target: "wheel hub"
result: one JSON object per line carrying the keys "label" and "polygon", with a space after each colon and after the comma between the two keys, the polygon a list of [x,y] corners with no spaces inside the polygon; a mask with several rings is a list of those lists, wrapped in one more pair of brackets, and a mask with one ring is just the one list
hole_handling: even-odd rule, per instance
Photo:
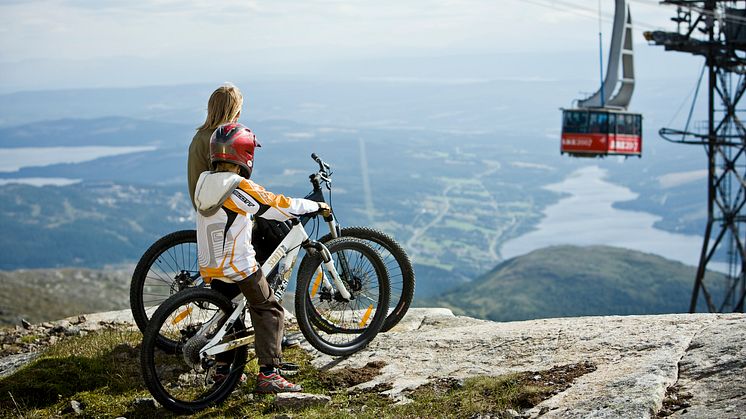
{"label": "wheel hub", "polygon": [[184,345],[182,349],[183,357],[186,363],[192,367],[196,367],[201,365],[200,352],[203,347],[207,344],[209,340],[205,336],[199,335],[201,336],[195,336],[189,339]]}
{"label": "wheel hub", "polygon": [[349,276],[352,278],[348,278],[346,282],[349,288],[349,291],[353,293],[359,292],[361,291],[363,286],[363,282],[361,278],[357,275],[353,273]]}
{"label": "wheel hub", "polygon": [[172,291],[181,291],[191,286],[193,281],[189,271],[181,270],[179,274],[174,277],[174,281],[172,284]]}

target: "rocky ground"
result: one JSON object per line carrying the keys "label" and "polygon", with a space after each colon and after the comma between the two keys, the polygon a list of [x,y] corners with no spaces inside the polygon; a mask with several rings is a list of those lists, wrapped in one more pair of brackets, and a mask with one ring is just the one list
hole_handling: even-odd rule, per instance
{"label": "rocky ground", "polygon": [[73,317],[59,321],[36,324],[32,324],[24,320],[20,325],[0,329],[0,378],[10,375],[22,366],[36,358],[46,347],[53,345],[62,338],[66,336],[80,336],[101,329],[131,329],[135,327],[131,316],[127,310],[115,312],[101,313]]}
{"label": "rocky ground", "polygon": [[[389,395],[406,401],[406,390],[433,380],[551,369],[556,366],[592,363],[596,370],[578,377],[570,387],[541,403],[525,414],[530,417],[563,418],[654,418],[662,409],[664,400],[668,401],[669,410],[663,413],[674,417],[709,418],[746,418],[746,317],[742,314],[694,314],[565,318],[499,323],[455,316],[446,309],[412,310],[406,320],[388,333],[381,335],[365,350],[345,359],[336,359],[317,353],[313,364],[320,368],[358,367],[379,359],[388,363],[377,377],[361,386],[390,385]],[[678,403],[677,393],[686,399]]]}
{"label": "rocky ground", "polygon": [[23,269],[12,271],[0,271],[0,326],[20,324],[22,319],[35,323],[57,320],[82,313],[104,312],[129,307],[129,288],[133,265],[100,270],[77,268],[49,269]]}
{"label": "rocky ground", "polygon": [[[332,358],[316,352],[305,343],[305,348],[313,354],[315,367],[332,371],[362,371],[375,366],[375,373],[357,387],[377,389],[402,403],[407,403],[407,393],[418,386],[451,384],[465,378],[478,375],[499,375],[516,372],[545,371],[541,374],[529,375],[529,379],[558,384],[556,394],[520,415],[524,417],[569,418],[645,418],[666,416],[688,418],[746,418],[746,317],[742,314],[694,314],[566,318],[500,323],[455,316],[447,309],[412,309],[402,323],[388,333],[380,335],[364,350],[348,358]],[[31,359],[45,346],[65,335],[84,334],[101,327],[132,327],[128,311],[81,316],[58,322],[20,326],[0,332],[0,377],[7,375]]]}

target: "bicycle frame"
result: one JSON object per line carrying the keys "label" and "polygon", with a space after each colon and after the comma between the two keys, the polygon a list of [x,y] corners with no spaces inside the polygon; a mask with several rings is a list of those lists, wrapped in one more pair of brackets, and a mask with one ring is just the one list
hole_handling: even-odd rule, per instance
{"label": "bicycle frame", "polygon": [[[282,269],[286,266],[292,268],[296,261],[298,251],[291,248],[285,247],[278,259],[274,259],[273,265],[267,268],[267,262],[272,261],[278,251],[282,246],[283,241],[280,246],[267,260],[262,266],[262,270],[265,276],[269,279],[271,278],[270,274],[277,263],[283,257],[294,251],[294,255],[290,258],[286,258],[278,273],[280,275],[278,288],[275,292],[275,298],[279,301],[281,301],[288,284],[292,269]],[[316,202],[326,202],[320,183],[326,184],[328,189],[331,189],[330,185],[331,181],[329,167],[326,163],[320,162],[320,160],[314,153],[314,157],[321,167],[319,171],[309,176],[313,189],[305,198]],[[341,228],[337,221],[333,213],[324,219],[328,226],[332,238],[338,238],[341,234]],[[202,286],[204,282],[198,270],[192,275],[187,271],[182,271],[176,279],[181,277],[188,278],[188,282],[193,286]],[[304,226],[315,217],[308,215],[302,215],[300,218],[300,224]],[[324,274],[325,285],[329,281]],[[306,234],[305,239],[310,239]]]}
{"label": "bicycle frame", "polygon": [[[261,268],[263,273],[267,275],[279,264],[278,274],[283,281],[275,292],[281,299],[287,286],[301,247],[305,249],[313,248],[320,253],[325,267],[332,277],[332,281],[322,274],[323,286],[329,289],[336,290],[342,299],[349,300],[351,296],[335,267],[329,251],[322,243],[311,241],[299,220],[294,219],[292,228]],[[239,338],[223,343],[219,343],[226,335],[228,331],[244,311],[247,302],[242,293],[232,300],[236,307],[221,327],[219,332],[200,350],[201,358],[231,350],[250,343],[251,336]],[[222,316],[215,316],[202,326],[195,336],[199,336],[211,329],[213,325],[222,320]],[[190,308],[178,315],[173,321],[177,322],[189,314]]]}

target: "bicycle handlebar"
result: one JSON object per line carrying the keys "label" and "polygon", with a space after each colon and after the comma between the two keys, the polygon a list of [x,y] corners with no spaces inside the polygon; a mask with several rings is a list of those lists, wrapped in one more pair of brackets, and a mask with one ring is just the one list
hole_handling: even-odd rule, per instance
{"label": "bicycle handlebar", "polygon": [[312,159],[319,164],[320,171],[324,173],[324,174],[328,174],[328,172],[330,168],[330,166],[321,159],[316,153],[312,153],[311,156]]}

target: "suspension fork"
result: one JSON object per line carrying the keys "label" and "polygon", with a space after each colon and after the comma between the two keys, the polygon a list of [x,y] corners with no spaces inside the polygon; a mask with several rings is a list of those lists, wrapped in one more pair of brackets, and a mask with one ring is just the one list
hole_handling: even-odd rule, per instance
{"label": "suspension fork", "polygon": [[[340,292],[348,301],[350,297],[343,294],[347,293],[346,287],[339,287],[343,284],[350,281],[344,281],[339,277],[339,273],[332,269],[334,262],[330,262],[331,256],[326,247],[322,245],[323,249],[317,248],[314,241],[311,246],[315,248],[321,253],[324,259],[324,263],[328,270],[338,277],[333,280],[342,282],[337,284],[337,288],[344,289],[346,292]],[[324,195],[319,181],[318,174],[313,174],[309,177],[314,190],[305,198],[318,202],[322,202],[326,203]],[[328,217],[324,217],[324,221],[328,224],[331,238],[335,239],[341,236],[341,228],[332,212]],[[344,253],[340,253],[339,257],[342,277],[346,278],[350,278],[350,273],[349,264]],[[320,266],[315,273],[316,278],[320,277],[323,282],[324,286],[331,289],[331,284]],[[308,216],[301,216],[301,221],[304,225],[312,219]]]}
{"label": "suspension fork", "polygon": [[[332,239],[335,239],[341,236],[341,228],[333,214],[330,214],[329,217],[324,217],[325,222],[326,221],[329,228]],[[342,272],[342,277],[347,279],[351,278],[351,271],[349,267],[349,264],[344,253],[340,251],[339,256],[340,265]],[[346,281],[344,282],[350,283],[350,281]],[[321,273],[323,276],[323,271]],[[318,269],[317,272],[318,275]]]}
{"label": "suspension fork", "polygon": [[[347,282],[342,279],[337,271],[328,248],[319,242],[309,240],[308,242],[303,245],[306,248],[313,248],[320,253],[323,261],[323,264],[327,271],[331,273],[332,278],[341,297],[349,301],[352,297],[350,293],[347,289]],[[318,268],[316,272],[317,278],[320,274],[325,287],[332,289],[332,285],[329,281],[321,268]],[[342,264],[345,277],[347,277],[349,271],[346,270],[346,262]]]}
{"label": "suspension fork", "polygon": [[325,217],[324,220],[326,221],[329,228],[330,232],[332,238],[337,238],[341,236],[341,228],[333,214],[329,214],[331,215],[329,217]]}

